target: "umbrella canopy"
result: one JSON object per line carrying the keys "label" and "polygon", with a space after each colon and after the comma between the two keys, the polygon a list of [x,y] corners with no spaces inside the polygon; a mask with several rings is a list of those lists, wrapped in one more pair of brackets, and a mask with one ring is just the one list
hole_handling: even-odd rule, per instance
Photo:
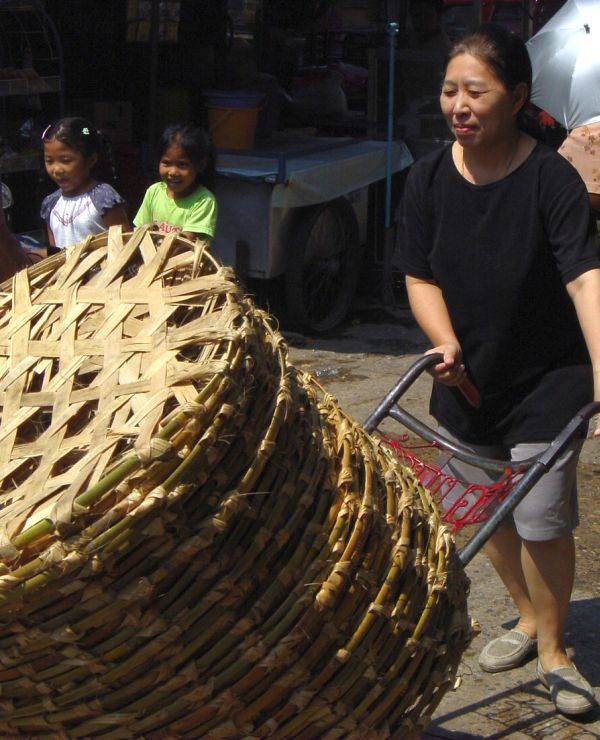
{"label": "umbrella canopy", "polygon": [[569,0],[527,44],[533,68],[532,102],[549,113],[569,130],[573,128],[600,120],[600,0]]}

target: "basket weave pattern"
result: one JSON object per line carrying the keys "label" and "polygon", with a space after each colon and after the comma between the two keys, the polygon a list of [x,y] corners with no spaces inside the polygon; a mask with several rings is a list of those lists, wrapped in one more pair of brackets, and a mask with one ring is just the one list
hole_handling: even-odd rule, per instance
{"label": "basket weave pattern", "polygon": [[11,736],[116,737],[407,737],[418,734],[452,682],[471,633],[466,614],[467,581],[455,558],[453,542],[429,495],[409,469],[345,415],[312,378],[288,365],[284,343],[267,316],[241,295],[232,273],[187,240],[139,229],[129,236],[112,229],[15,276],[0,295],[0,445],[2,490],[0,501],[0,733]]}

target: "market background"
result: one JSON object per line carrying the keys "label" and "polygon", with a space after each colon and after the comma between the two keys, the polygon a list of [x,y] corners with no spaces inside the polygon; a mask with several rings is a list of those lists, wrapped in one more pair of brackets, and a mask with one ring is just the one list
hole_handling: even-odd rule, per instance
{"label": "market background", "polygon": [[[216,191],[222,216],[214,250],[286,322],[313,332],[331,331],[342,323],[358,297],[392,312],[404,301],[394,260],[396,212],[410,161],[450,140],[437,100],[444,56],[450,42],[484,19],[502,23],[528,39],[561,7],[561,0],[244,0],[0,0],[0,176],[15,196],[8,218],[13,230],[43,240],[38,204],[55,187],[40,168],[40,134],[58,115],[84,115],[110,140],[113,161],[99,177],[112,183],[125,199],[132,218],[148,185],[156,179],[155,144],[166,123],[190,120],[209,127],[218,146]],[[549,125],[545,135],[557,147],[565,131]],[[368,141],[371,150],[358,157],[352,143]],[[334,277],[323,293],[318,277],[325,275]],[[239,135],[249,136],[241,152]],[[282,189],[294,198],[280,198]]]}
{"label": "market background", "polygon": [[[40,170],[40,134],[50,121],[62,114],[84,114],[110,138],[115,169],[106,173],[126,199],[132,216],[147,186],[154,180],[153,147],[162,128],[173,120],[193,120],[207,125],[210,93],[259,92],[262,100],[252,147],[263,164],[269,151],[268,176],[281,186],[294,168],[308,170],[317,158],[325,168],[336,156],[343,168],[350,149],[335,142],[370,140],[379,158],[367,185],[347,183],[340,199],[350,205],[325,208],[314,202],[295,210],[289,224],[272,205],[272,182],[223,161],[237,153],[221,148],[221,186],[255,194],[264,212],[231,239],[229,255],[250,294],[275,313],[290,343],[294,364],[312,371],[348,412],[361,421],[426,345],[409,315],[394,259],[396,247],[395,221],[385,230],[384,146],[388,130],[390,21],[397,22],[391,131],[399,153],[391,182],[394,217],[409,162],[450,139],[436,101],[445,38],[451,40],[483,20],[500,21],[528,39],[562,6],[561,0],[441,0],[437,3],[442,33],[418,34],[406,0],[285,0],[101,0],[0,0],[0,175],[15,195],[10,214],[13,230],[40,236],[39,203],[53,186]],[[475,657],[500,620],[507,626],[514,617],[507,596],[483,555],[468,566],[472,582],[470,608],[483,630],[464,658],[461,688],[445,697],[429,732],[433,737],[527,737],[600,738],[599,712],[579,724],[556,714],[535,677],[532,662],[517,671],[491,676],[480,672]],[[595,687],[600,687],[598,608],[598,563],[600,556],[600,452],[589,440],[580,465],[581,526],[577,532],[578,570],[568,632],[574,659]],[[308,277],[324,270],[336,278],[347,253],[354,257],[344,295],[321,331],[305,308],[293,304]],[[416,415],[427,419],[428,381],[424,378],[407,394],[406,405]],[[558,148],[565,131],[550,123],[545,132],[547,142]],[[331,253],[322,245],[334,243],[338,234],[355,240]],[[282,226],[274,244],[273,223]]]}

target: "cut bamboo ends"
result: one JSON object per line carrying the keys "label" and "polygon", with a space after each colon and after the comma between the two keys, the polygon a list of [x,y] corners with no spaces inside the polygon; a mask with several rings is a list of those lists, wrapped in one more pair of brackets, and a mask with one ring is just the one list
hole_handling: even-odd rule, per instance
{"label": "cut bamboo ends", "polygon": [[117,226],[17,275],[0,289],[0,480],[0,733],[5,736],[368,738],[417,736],[455,678],[459,660],[472,635],[466,609],[468,582],[455,555],[453,542],[426,490],[389,450],[354,423],[313,379],[288,365],[285,347],[270,318],[243,296],[231,272],[190,241],[141,229],[123,235]]}

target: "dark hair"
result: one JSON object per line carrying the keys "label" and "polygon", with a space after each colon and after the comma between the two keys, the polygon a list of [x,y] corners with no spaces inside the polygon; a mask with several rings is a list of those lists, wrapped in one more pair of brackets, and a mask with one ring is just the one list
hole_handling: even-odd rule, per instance
{"label": "dark hair", "polygon": [[525,83],[527,87],[527,97],[517,117],[518,124],[522,123],[525,107],[530,98],[532,82],[532,71],[531,62],[524,42],[516,34],[501,26],[494,24],[483,24],[472,34],[466,36],[454,43],[445,60],[444,70],[452,59],[461,54],[468,54],[478,58],[492,69],[507,90],[511,92],[521,83]]}
{"label": "dark hair", "polygon": [[81,153],[87,158],[96,155],[98,160],[92,169],[93,175],[103,180],[116,181],[116,174],[110,141],[96,129],[90,121],[82,117],[66,117],[53,122],[45,130],[42,135],[42,143],[56,140]]}
{"label": "dark hair", "polygon": [[208,133],[203,128],[186,124],[172,124],[165,129],[160,139],[158,151],[159,159],[170,146],[177,145],[181,147],[194,166],[197,171],[196,182],[211,190],[214,188],[215,170],[215,152]]}

